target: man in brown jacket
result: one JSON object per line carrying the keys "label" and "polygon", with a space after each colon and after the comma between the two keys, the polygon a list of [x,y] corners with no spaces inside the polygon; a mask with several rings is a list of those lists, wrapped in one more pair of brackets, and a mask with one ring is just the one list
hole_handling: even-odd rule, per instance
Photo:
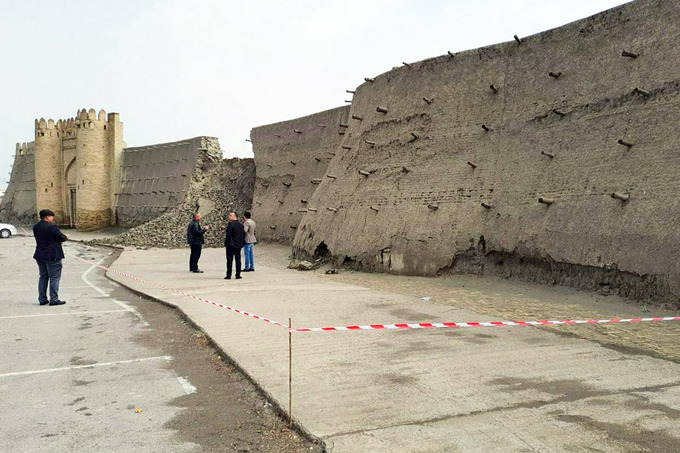
{"label": "man in brown jacket", "polygon": [[253,247],[256,242],[255,232],[256,224],[251,218],[251,213],[247,210],[244,214],[244,223],[245,237],[244,256],[245,262],[243,272],[254,272],[254,266]]}

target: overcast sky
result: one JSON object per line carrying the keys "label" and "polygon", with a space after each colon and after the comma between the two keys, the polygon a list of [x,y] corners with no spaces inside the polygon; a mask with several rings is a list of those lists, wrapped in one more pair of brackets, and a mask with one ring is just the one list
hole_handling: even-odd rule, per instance
{"label": "overcast sky", "polygon": [[253,157],[250,144],[245,141],[253,127],[290,119],[345,105],[346,89],[354,89],[367,77],[379,75],[404,62],[413,62],[445,54],[512,40],[513,35],[525,36],[547,30],[625,3],[620,0],[343,0],[235,1],[227,0],[67,0],[58,2],[45,0],[0,0],[0,191],[6,187],[16,143],[33,141],[35,118],[69,119],[81,108],[120,113],[128,146],[139,146],[205,135],[218,137],[225,156]]}

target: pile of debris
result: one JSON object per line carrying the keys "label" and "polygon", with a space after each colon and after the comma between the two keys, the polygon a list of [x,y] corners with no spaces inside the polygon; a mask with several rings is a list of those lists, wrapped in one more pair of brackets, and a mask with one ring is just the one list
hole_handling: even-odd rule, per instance
{"label": "pile of debris", "polygon": [[202,226],[211,226],[211,231],[204,236],[207,247],[223,247],[228,212],[237,211],[241,219],[243,211],[251,209],[255,177],[255,167],[253,158],[242,159],[236,158],[222,160],[218,162],[198,162],[203,170],[194,172],[188,193],[184,202],[175,208],[159,217],[115,237],[96,241],[103,244],[141,247],[178,248],[187,246],[186,241],[187,226],[194,212],[200,212],[203,216]]}

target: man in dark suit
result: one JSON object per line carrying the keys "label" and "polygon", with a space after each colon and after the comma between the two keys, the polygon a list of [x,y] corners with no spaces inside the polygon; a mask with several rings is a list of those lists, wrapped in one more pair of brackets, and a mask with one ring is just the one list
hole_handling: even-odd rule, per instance
{"label": "man in dark suit", "polygon": [[211,228],[207,226],[203,229],[200,224],[202,217],[200,213],[197,212],[192,214],[192,219],[188,226],[187,233],[187,241],[190,246],[191,250],[190,258],[189,262],[190,272],[199,273],[203,273],[203,271],[198,268],[198,262],[200,258],[202,250],[202,246],[204,243],[204,234]]}
{"label": "man in dark suit", "polygon": [[[39,269],[38,301],[40,305],[48,305],[52,306],[65,304],[66,302],[59,299],[58,294],[62,268],[62,264],[61,260],[65,257],[61,244],[70,238],[62,233],[57,225],[54,224],[54,212],[48,209],[44,209],[39,212],[40,220],[33,227],[33,231],[36,244],[36,248],[33,257],[37,262]],[[47,289],[49,283],[49,299],[47,297]]]}
{"label": "man in dark suit", "polygon": [[230,212],[228,216],[229,222],[226,229],[225,242],[227,261],[227,271],[225,279],[231,279],[232,271],[232,263],[235,258],[236,271],[235,276],[236,279],[241,279],[241,249],[245,244],[245,230],[243,224],[238,221],[238,217],[236,212]]}

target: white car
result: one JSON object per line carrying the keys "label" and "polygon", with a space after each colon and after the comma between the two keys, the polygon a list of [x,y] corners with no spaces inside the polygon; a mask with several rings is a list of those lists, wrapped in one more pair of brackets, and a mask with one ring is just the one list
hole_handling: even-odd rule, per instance
{"label": "white car", "polygon": [[12,236],[17,234],[17,230],[15,226],[11,224],[4,223],[0,223],[0,238],[8,238]]}

